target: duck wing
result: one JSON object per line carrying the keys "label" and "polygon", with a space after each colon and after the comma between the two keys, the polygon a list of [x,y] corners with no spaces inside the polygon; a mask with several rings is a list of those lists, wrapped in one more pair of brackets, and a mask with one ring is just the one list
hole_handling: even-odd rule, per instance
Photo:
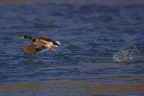
{"label": "duck wing", "polygon": [[30,55],[34,55],[38,53],[38,52],[42,52],[43,51],[48,50],[49,46],[45,46],[47,45],[42,43],[44,42],[40,41],[39,42],[35,42],[25,46],[21,47],[21,49],[25,54]]}
{"label": "duck wing", "polygon": [[41,51],[48,50],[51,46],[53,44],[51,44],[53,40],[47,37],[43,36],[41,36],[33,38],[33,43],[30,44],[22,47],[21,50],[26,54],[30,55],[34,55],[38,53],[39,52],[43,52]]}
{"label": "duck wing", "polygon": [[21,49],[25,54],[30,55],[35,55],[37,52],[35,49],[38,47],[34,44],[30,44],[25,46],[24,45]]}

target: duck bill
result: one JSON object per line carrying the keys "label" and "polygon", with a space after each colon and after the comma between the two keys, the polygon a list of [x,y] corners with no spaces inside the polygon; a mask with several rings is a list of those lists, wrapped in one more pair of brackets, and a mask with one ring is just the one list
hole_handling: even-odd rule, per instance
{"label": "duck bill", "polygon": [[24,36],[20,36],[20,38],[24,38]]}

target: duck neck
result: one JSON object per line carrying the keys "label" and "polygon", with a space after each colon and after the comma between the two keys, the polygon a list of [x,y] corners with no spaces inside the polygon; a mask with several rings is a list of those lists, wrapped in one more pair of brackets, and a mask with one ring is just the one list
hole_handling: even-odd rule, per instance
{"label": "duck neck", "polygon": [[24,38],[27,39],[34,39],[32,38],[34,37],[30,36],[25,35]]}

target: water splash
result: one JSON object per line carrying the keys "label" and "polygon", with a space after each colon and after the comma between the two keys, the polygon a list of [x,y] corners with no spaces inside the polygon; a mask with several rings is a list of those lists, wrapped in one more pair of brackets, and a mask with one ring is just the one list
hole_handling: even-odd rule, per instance
{"label": "water splash", "polygon": [[113,60],[116,62],[123,62],[123,61],[127,62],[140,61],[144,61],[144,57],[143,52],[144,54],[144,48],[143,50],[144,46],[141,44],[135,44],[127,48],[123,49],[119,51],[113,56]]}

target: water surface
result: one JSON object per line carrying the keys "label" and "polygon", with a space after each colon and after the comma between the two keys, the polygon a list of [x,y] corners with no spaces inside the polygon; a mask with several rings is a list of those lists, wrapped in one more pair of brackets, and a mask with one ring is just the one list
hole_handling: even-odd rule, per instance
{"label": "water surface", "polygon": [[[144,21],[144,9],[143,5],[133,5],[129,6],[100,5],[93,4],[89,5],[73,4],[60,4],[47,3],[43,4],[18,4],[0,5],[0,42],[1,46],[0,51],[0,96],[71,96],[97,96],[95,95],[104,96],[144,96],[144,87],[143,89],[144,81],[144,72],[143,51]],[[56,40],[61,41],[61,47],[56,51],[46,51],[42,53],[33,56],[24,55],[19,48],[31,42],[28,40],[21,39],[18,37],[22,35],[41,36],[47,36]]]}

